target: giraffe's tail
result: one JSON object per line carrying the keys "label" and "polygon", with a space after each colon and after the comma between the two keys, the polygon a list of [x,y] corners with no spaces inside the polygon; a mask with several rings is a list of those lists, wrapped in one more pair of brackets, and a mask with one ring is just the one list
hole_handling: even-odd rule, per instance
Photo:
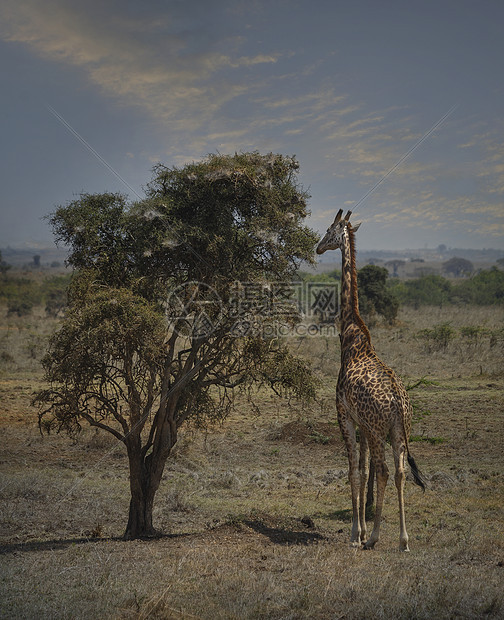
{"label": "giraffe's tail", "polygon": [[415,483],[422,488],[425,493],[426,484],[424,479],[418,468],[414,459],[410,454],[408,449],[407,457],[408,463]]}

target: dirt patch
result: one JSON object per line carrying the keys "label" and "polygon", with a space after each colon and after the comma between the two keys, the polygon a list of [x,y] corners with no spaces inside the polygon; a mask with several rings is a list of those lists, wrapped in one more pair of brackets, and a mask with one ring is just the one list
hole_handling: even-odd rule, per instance
{"label": "dirt patch", "polygon": [[272,434],[271,439],[278,441],[283,441],[306,445],[311,444],[334,445],[341,442],[340,431],[336,424],[324,422],[292,421],[281,426],[280,429]]}

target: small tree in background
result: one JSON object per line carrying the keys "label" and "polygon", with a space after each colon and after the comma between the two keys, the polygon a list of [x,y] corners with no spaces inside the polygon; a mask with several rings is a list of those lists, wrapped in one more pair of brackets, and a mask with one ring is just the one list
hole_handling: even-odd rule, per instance
{"label": "small tree in background", "polygon": [[314,397],[315,381],[307,364],[296,357],[274,336],[275,304],[265,311],[265,294],[291,280],[301,261],[312,261],[317,235],[302,224],[307,214],[307,195],[297,183],[298,164],[293,158],[253,153],[230,156],[209,156],[206,160],[178,169],[157,165],[145,200],[130,205],[123,196],[111,194],[87,195],[56,210],[50,218],[57,240],[72,248],[68,261],[74,268],[67,312],[43,362],[50,387],[38,394],[40,428],[77,433],[83,421],[109,432],[125,444],[129,461],[131,500],[125,538],[155,535],[152,517],[154,499],[168,457],[177,440],[179,428],[189,418],[197,424],[223,418],[233,406],[235,389],[261,383],[283,394],[292,394],[302,399]]}
{"label": "small tree in background", "polygon": [[399,267],[403,267],[406,264],[404,260],[399,259],[395,259],[389,261],[385,263],[385,267],[392,269],[392,273],[393,277],[398,277],[398,271]]}
{"label": "small tree in background", "polygon": [[443,271],[447,274],[457,277],[468,276],[473,272],[474,268],[472,262],[466,259],[461,258],[457,257],[453,257],[442,264]]}
{"label": "small tree in background", "polygon": [[394,286],[394,291],[400,303],[411,305],[416,309],[424,305],[435,305],[441,307],[450,302],[451,284],[448,280],[438,275],[432,274],[398,283],[398,285]]}
{"label": "small tree in background", "polygon": [[358,271],[359,305],[360,309],[363,314],[371,316],[376,313],[381,315],[391,324],[397,316],[399,306],[399,302],[391,290],[387,288],[386,284],[388,276],[388,270],[384,267],[373,265],[366,265]]}
{"label": "small tree in background", "polygon": [[0,274],[5,275],[7,271],[11,268],[11,265],[7,263],[7,262],[3,260],[1,250],[0,252]]}

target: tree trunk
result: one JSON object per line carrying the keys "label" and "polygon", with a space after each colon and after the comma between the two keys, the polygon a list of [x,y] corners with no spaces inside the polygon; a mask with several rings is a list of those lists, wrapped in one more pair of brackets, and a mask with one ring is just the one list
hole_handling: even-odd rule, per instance
{"label": "tree trunk", "polygon": [[128,452],[131,496],[128,522],[124,536],[126,540],[154,537],[162,535],[153,527],[153,513],[154,497],[160,485],[166,461],[171,450],[176,441],[176,435],[170,435],[166,438],[162,450],[154,450],[145,458],[142,453],[140,437],[130,436],[126,443]]}
{"label": "tree trunk", "polygon": [[133,539],[147,537],[155,537],[157,533],[153,526],[153,517],[152,519],[154,497],[159,485],[160,479],[156,482],[149,470],[147,459],[143,458],[141,446],[141,441],[139,436],[130,435],[127,441],[127,447],[129,462],[130,488],[131,494],[128,523],[124,536],[125,539]]}
{"label": "tree trunk", "polygon": [[152,521],[153,503],[155,493],[149,493],[148,488],[144,494],[132,496],[130,502],[129,515],[127,527],[124,536],[125,540],[131,540],[139,538],[155,537],[160,534],[154,529]]}

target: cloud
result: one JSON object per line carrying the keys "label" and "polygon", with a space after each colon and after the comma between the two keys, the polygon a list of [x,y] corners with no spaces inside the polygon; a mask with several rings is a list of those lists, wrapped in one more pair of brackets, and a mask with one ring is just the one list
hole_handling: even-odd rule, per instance
{"label": "cloud", "polygon": [[277,62],[279,55],[265,54],[234,57],[214,49],[197,48],[190,33],[178,33],[168,16],[163,19],[146,18],[135,21],[135,29],[127,19],[117,19],[114,11],[102,12],[98,5],[88,4],[88,11],[79,11],[79,5],[60,0],[41,3],[36,0],[13,1],[5,0],[1,7],[2,35],[5,40],[29,46],[36,54],[52,61],[65,63],[80,68],[92,83],[101,89],[104,93],[130,105],[140,106],[156,119],[172,123],[178,130],[193,130],[204,125],[223,105],[254,88],[240,77],[223,73]]}
{"label": "cloud", "polygon": [[[98,90],[120,105],[133,107],[154,120],[159,134],[169,146],[152,146],[151,162],[165,159],[180,166],[216,149],[228,152],[260,149],[299,154],[304,176],[317,192],[320,183],[325,184],[326,193],[312,217],[321,222],[335,211],[330,202],[351,207],[375,185],[379,184],[360,209],[367,218],[394,228],[416,227],[487,231],[488,235],[503,235],[504,175],[503,123],[472,117],[470,126],[457,112],[411,156],[401,159],[429,127],[422,124],[422,102],[379,107],[364,99],[366,91],[355,90],[356,81],[348,80],[346,90],[340,76],[334,77],[334,59],[313,58],[293,44],[280,47],[287,38],[259,45],[253,36],[258,11],[264,21],[269,11],[267,3],[232,3],[215,1],[211,16],[207,10],[208,2],[194,0],[190,2],[148,3],[139,10],[116,0],[106,2],[70,0],[4,0],[0,6],[0,33],[4,40],[30,48],[36,56],[71,67]],[[136,157],[148,159],[144,152]]]}
{"label": "cloud", "polygon": [[473,196],[460,196],[454,199],[442,195],[425,192],[424,196],[420,195],[416,201],[412,201],[408,204],[400,200],[394,201],[388,200],[381,205],[382,209],[376,210],[371,219],[376,222],[407,228],[416,228],[426,230],[442,230],[453,233],[460,234],[476,233],[481,236],[502,237],[504,233],[504,211],[501,204],[495,203],[480,202]]}
{"label": "cloud", "polygon": [[250,66],[261,64],[269,64],[278,62],[279,55],[267,55],[262,54],[252,57],[242,57],[235,61],[229,61],[229,66],[233,67]]}

